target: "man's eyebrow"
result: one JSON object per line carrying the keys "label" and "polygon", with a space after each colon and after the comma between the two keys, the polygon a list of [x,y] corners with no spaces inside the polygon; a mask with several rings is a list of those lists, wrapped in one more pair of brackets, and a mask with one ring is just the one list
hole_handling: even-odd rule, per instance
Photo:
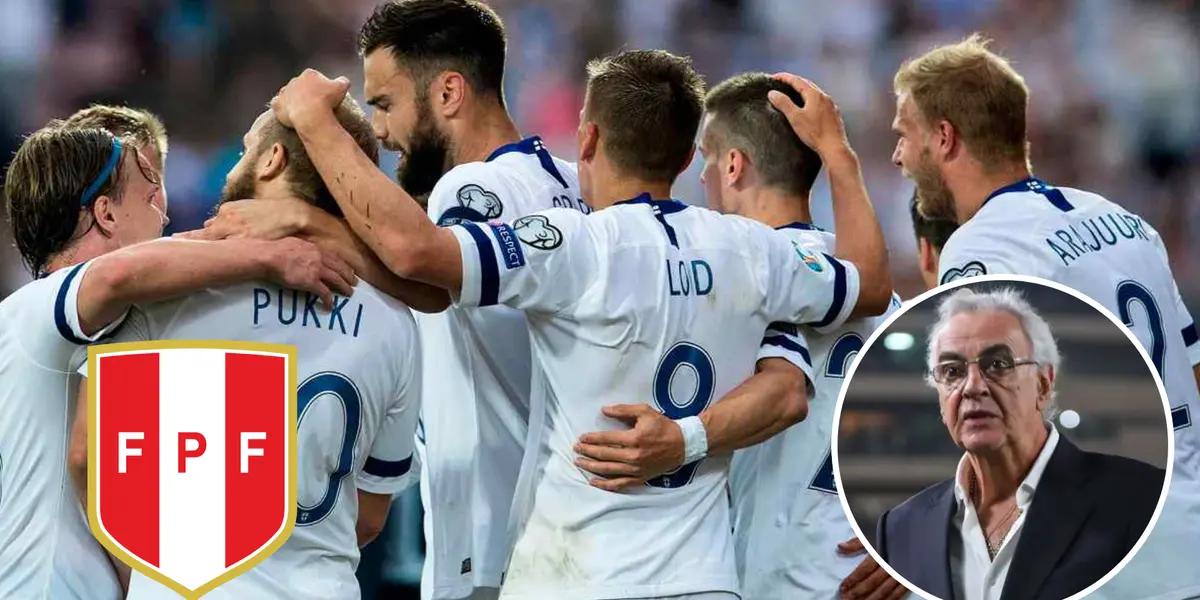
{"label": "man's eyebrow", "polygon": [[1013,353],[1012,348],[1006,344],[1001,343],[990,346],[981,351],[980,356],[984,355],[993,354],[1001,352],[1007,352],[1011,354]]}
{"label": "man's eyebrow", "polygon": [[954,352],[941,352],[938,356],[938,361],[965,360],[967,359],[961,354]]}

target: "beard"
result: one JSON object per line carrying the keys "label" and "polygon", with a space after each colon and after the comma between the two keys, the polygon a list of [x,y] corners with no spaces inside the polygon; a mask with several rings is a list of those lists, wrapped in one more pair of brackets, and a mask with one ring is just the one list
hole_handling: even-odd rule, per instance
{"label": "beard", "polygon": [[913,181],[916,188],[917,198],[917,210],[926,219],[957,221],[954,198],[946,183],[943,175],[933,163],[928,149],[924,149],[921,154],[920,161],[908,175]]}
{"label": "beard", "polygon": [[427,98],[417,98],[418,111],[417,126],[410,137],[408,146],[396,168],[396,180],[407,193],[416,198],[427,198],[436,184],[449,168],[450,144],[448,136],[438,128]]}
{"label": "beard", "polygon": [[227,181],[222,190],[218,205],[214,207],[213,211],[214,215],[223,203],[254,198],[256,194],[256,184],[252,173],[248,169],[237,175],[231,180]]}

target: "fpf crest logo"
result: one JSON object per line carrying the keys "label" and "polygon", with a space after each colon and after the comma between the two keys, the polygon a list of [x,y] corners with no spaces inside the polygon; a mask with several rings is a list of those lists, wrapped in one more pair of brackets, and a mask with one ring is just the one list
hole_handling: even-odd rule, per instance
{"label": "fpf crest logo", "polygon": [[191,600],[200,597],[263,561],[286,541],[293,531],[297,509],[296,424],[297,354],[294,346],[240,342],[152,342],[99,345],[89,348],[88,381],[89,522],[96,539],[125,564]]}

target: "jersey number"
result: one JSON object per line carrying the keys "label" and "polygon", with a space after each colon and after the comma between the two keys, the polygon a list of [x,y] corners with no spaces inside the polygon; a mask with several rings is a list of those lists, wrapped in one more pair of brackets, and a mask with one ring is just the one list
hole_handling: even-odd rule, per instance
{"label": "jersey number", "polygon": [[[1135,326],[1132,311],[1133,303],[1139,303],[1145,311],[1151,340],[1148,350],[1155,369],[1165,382],[1165,332],[1161,312],[1155,298],[1145,286],[1133,280],[1127,280],[1119,283],[1116,289],[1119,317],[1125,325],[1132,330]],[[1183,429],[1191,424],[1186,404],[1172,409],[1171,413],[1174,429]]]}
{"label": "jersey number", "polygon": [[[660,411],[669,418],[676,420],[698,415],[710,404],[714,392],[715,370],[711,357],[700,347],[687,342],[679,342],[666,352],[657,369],[653,383],[653,397]],[[647,481],[648,486],[663,488],[675,488],[684,486],[691,482],[701,460],[680,467],[674,471]],[[694,378],[694,389],[689,393],[685,392],[678,398],[674,392],[676,376],[685,370],[691,371]]]}
{"label": "jersey number", "polygon": [[[825,369],[825,377],[844,380],[855,357],[862,349],[865,341],[856,333],[851,332],[842,335],[832,345]],[[836,495],[838,492],[832,462],[831,448],[826,454],[824,459],[811,481],[809,488],[818,491]]]}
{"label": "jersey number", "polygon": [[337,502],[340,485],[352,468],[354,451],[360,428],[361,399],[356,386],[344,375],[334,372],[323,372],[311,376],[301,384],[298,390],[298,428],[302,426],[304,417],[315,399],[325,394],[331,394],[340,404],[345,415],[344,429],[335,470],[330,474],[328,483],[322,497],[315,505],[306,506],[302,503],[298,503],[296,526],[310,526],[321,521],[331,513]]}

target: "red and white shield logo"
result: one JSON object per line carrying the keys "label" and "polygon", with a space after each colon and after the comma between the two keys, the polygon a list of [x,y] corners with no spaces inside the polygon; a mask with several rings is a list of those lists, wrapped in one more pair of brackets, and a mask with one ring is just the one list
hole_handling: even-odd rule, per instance
{"label": "red and white shield logo", "polygon": [[292,346],[235,342],[153,342],[102,345],[89,348],[89,519],[97,539],[121,561],[192,600],[255,566],[280,547],[293,532],[296,513],[296,350]]}

